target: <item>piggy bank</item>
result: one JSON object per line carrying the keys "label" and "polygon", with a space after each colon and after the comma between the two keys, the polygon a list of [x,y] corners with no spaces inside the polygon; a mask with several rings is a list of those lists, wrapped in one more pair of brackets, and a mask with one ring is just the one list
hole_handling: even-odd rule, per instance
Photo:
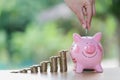
{"label": "piggy bank", "polygon": [[101,66],[101,62],[103,53],[103,49],[100,43],[101,37],[101,35],[102,37],[101,32],[96,33],[94,36],[85,36],[81,37],[79,34],[75,33],[73,35],[73,42],[72,46],[70,50],[70,54],[74,63],[75,63],[75,72],[79,73],[83,72],[84,69],[91,69],[95,71],[96,72],[103,72],[103,70]]}

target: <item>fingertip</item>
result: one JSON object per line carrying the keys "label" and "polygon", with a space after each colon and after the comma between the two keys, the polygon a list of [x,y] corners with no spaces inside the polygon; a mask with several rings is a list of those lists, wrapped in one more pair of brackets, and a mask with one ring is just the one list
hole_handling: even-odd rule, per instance
{"label": "fingertip", "polygon": [[86,24],[82,24],[82,26],[85,30],[86,28]]}
{"label": "fingertip", "polygon": [[91,26],[91,22],[90,24],[87,20],[86,25],[87,23],[86,28],[87,29],[89,30]]}
{"label": "fingertip", "polygon": [[90,30],[90,26],[86,29]]}

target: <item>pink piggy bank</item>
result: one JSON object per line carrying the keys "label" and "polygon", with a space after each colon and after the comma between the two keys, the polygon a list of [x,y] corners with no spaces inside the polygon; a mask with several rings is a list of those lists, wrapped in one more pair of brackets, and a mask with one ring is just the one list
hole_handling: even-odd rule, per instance
{"label": "pink piggy bank", "polygon": [[70,54],[74,63],[75,63],[75,72],[79,73],[83,72],[84,69],[92,69],[97,72],[103,72],[103,70],[101,66],[101,62],[103,53],[103,51],[102,47],[100,43],[101,37],[102,36],[100,32],[98,33],[96,33],[92,38],[91,36],[81,37],[79,34],[75,33],[73,35],[73,41],[74,39],[72,46],[70,50]]}

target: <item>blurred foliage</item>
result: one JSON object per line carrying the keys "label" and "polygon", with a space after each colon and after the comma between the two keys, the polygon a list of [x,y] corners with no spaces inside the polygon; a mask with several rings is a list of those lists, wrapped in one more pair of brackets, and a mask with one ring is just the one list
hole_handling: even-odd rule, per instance
{"label": "blurred foliage", "polygon": [[[37,24],[36,19],[43,11],[53,7],[56,5],[60,4],[64,1],[62,0],[0,0],[0,68],[3,69],[14,68],[25,67],[29,66],[33,64],[37,64],[41,61],[46,60],[48,60],[50,56],[55,55],[61,50],[66,49],[64,50],[69,49],[72,43],[72,35],[74,32],[78,33],[83,36],[86,35],[85,30],[81,27],[79,22],[76,16],[74,15],[67,19],[61,18],[58,19],[53,21],[52,20],[45,23],[43,24],[41,23]],[[101,32],[103,33],[102,41],[103,49],[104,47],[105,58],[115,58],[118,56],[120,45],[118,44],[120,40],[116,39],[120,39],[118,34],[117,36],[116,34],[116,30],[119,35],[119,28],[118,23],[120,19],[120,9],[119,11],[120,5],[119,6],[120,1],[118,0],[96,0],[96,15],[97,16],[93,17],[92,24],[92,26],[88,34],[89,35],[91,36],[100,31]]]}

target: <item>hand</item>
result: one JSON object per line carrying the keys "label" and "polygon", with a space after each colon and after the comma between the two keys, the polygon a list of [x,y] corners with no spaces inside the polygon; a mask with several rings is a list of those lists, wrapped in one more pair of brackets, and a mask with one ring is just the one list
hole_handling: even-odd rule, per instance
{"label": "hand", "polygon": [[77,16],[80,21],[81,24],[84,29],[90,29],[92,16],[95,14],[95,0],[64,0],[66,3],[72,10]]}

